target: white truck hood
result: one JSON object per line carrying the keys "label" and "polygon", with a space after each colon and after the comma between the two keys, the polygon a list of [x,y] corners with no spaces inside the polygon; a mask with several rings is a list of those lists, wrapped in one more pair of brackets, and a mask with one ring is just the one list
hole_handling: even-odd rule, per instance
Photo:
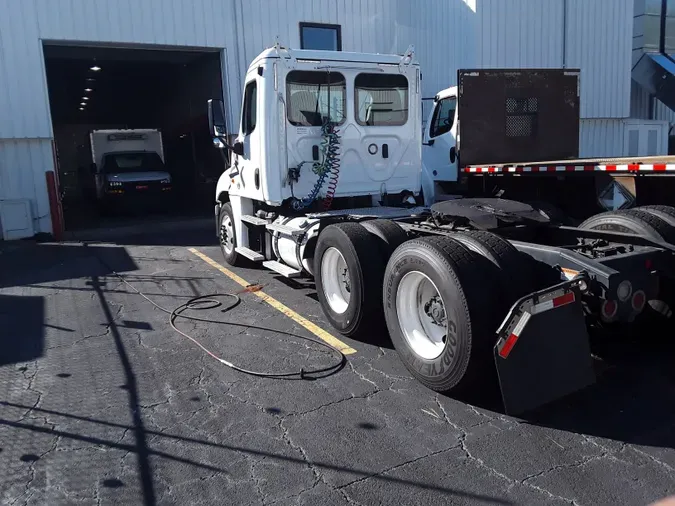
{"label": "white truck hood", "polygon": [[132,182],[146,182],[167,180],[171,181],[171,177],[169,173],[164,171],[139,171],[137,172],[107,173],[106,175],[107,181],[118,181],[123,183]]}

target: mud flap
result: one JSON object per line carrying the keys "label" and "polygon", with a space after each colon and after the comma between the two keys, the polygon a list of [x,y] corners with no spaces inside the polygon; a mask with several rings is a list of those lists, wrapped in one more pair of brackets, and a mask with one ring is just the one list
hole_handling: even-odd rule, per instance
{"label": "mud flap", "polygon": [[522,298],[514,305],[498,331],[498,341],[494,348],[494,355],[503,402],[507,414],[516,415],[535,408],[591,385],[595,380],[587,330],[581,302],[581,294],[588,288],[588,279],[584,274],[574,279]]}

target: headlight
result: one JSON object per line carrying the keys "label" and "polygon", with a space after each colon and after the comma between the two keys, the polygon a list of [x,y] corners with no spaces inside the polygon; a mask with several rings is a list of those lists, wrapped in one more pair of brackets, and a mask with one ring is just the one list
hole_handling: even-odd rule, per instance
{"label": "headlight", "polygon": [[171,179],[170,178],[166,178],[162,180],[161,179],[161,184],[169,184],[171,183]]}
{"label": "headlight", "polygon": [[108,186],[113,187],[121,187],[123,183],[119,181],[108,181]]}

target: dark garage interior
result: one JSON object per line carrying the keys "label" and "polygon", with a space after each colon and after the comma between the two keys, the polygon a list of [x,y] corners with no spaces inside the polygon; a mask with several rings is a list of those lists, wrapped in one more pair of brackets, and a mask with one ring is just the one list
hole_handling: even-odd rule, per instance
{"label": "dark garage interior", "polygon": [[[44,49],[50,104],[58,163],[59,181],[66,230],[125,224],[164,217],[209,215],[213,211],[212,203],[217,179],[223,169],[223,162],[219,152],[213,148],[208,130],[206,102],[209,98],[223,98],[222,76],[219,51],[89,47],[45,44]],[[94,179],[89,132],[104,129],[156,129],[161,131],[166,171],[171,174],[171,205],[164,205],[137,198],[133,206],[123,201],[103,211],[94,193]]]}

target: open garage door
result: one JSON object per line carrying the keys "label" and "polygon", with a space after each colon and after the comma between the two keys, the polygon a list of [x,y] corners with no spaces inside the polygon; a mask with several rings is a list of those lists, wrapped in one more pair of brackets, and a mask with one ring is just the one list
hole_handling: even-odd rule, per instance
{"label": "open garage door", "polygon": [[[44,50],[51,111],[58,162],[59,179],[64,209],[65,226],[67,230],[105,226],[176,215],[187,216],[211,214],[216,181],[223,169],[222,161],[211,145],[206,112],[206,99],[223,96],[221,52],[217,50],[168,49],[94,47],[45,43]],[[161,150],[156,150],[157,142],[138,142],[128,148],[133,151],[158,151],[164,165],[160,167],[156,158],[136,156],[120,157],[94,168],[90,138],[91,131],[122,129],[158,131],[161,136]],[[169,173],[171,182],[158,197],[154,191],[161,181],[143,181],[138,174],[160,169]],[[107,175],[113,171],[126,173],[122,178],[124,185],[107,195]]]}

